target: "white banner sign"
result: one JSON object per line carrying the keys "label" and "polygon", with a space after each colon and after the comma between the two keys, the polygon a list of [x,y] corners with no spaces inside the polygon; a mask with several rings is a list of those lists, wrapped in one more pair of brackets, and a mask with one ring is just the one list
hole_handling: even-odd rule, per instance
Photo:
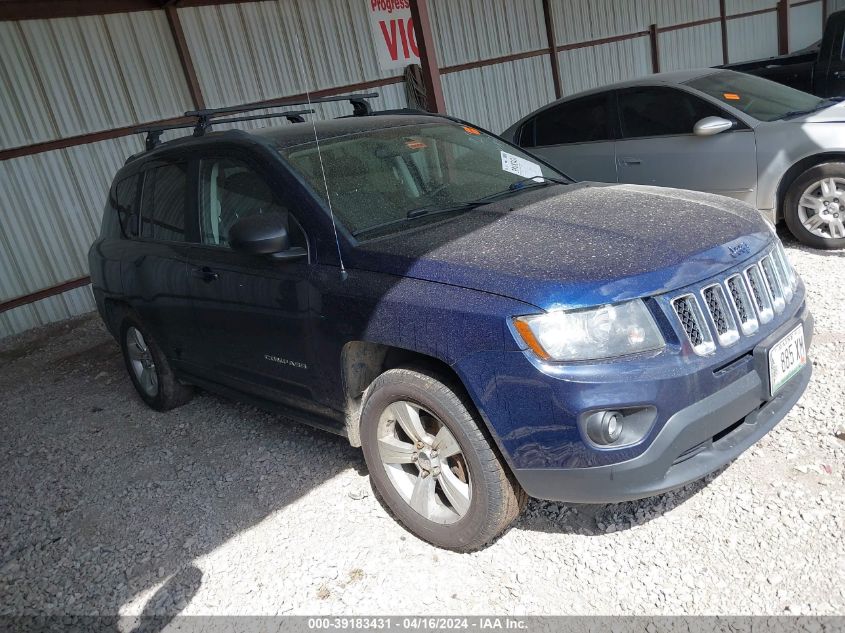
{"label": "white banner sign", "polygon": [[413,21],[411,15],[410,0],[364,0],[367,6],[374,42],[378,57],[379,67],[384,70],[403,68],[410,64],[419,64],[419,55]]}

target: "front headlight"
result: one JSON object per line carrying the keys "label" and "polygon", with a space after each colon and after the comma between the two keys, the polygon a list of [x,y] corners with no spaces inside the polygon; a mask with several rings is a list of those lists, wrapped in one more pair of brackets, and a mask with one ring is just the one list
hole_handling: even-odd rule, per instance
{"label": "front headlight", "polygon": [[542,314],[513,318],[514,328],[524,343],[541,359],[547,361],[575,361],[603,359],[662,348],[665,342],[645,304],[640,299],[625,303],[601,306],[597,308],[568,311],[555,311]]}

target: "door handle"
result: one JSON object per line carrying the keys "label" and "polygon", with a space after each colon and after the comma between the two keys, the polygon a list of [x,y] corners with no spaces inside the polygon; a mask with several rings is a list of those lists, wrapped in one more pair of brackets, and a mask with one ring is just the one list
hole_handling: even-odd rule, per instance
{"label": "door handle", "polygon": [[197,268],[192,269],[192,276],[200,279],[208,283],[209,282],[219,279],[219,273],[216,272],[209,267],[205,267]]}
{"label": "door handle", "polygon": [[640,165],[642,162],[642,160],[638,158],[628,157],[624,157],[620,159],[620,163],[627,165]]}
{"label": "door handle", "polygon": [[832,74],[835,79],[842,79],[844,74],[843,71],[834,71]]}

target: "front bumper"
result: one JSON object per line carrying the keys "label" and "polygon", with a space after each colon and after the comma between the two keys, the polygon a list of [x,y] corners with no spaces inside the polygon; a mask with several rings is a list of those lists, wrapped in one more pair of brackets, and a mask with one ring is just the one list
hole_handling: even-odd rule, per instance
{"label": "front bumper", "polygon": [[733,460],[772,429],[789,411],[802,395],[810,380],[812,369],[810,361],[773,397],[769,396],[766,359],[768,350],[798,323],[803,321],[806,342],[809,349],[814,322],[808,311],[802,320],[790,320],[754,348],[754,369],[720,390],[678,411],[669,418],[645,451],[630,460],[600,466],[581,468],[516,468],[514,474],[528,495],[538,498],[577,503],[608,503],[648,497],[680,487],[703,477]]}

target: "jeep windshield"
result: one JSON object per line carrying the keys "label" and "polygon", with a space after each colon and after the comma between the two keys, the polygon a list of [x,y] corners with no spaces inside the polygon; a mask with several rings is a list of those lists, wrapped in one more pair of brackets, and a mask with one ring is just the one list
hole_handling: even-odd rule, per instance
{"label": "jeep windshield", "polygon": [[434,123],[391,127],[320,140],[320,155],[314,142],[281,149],[282,154],[324,201],[329,188],[333,213],[353,236],[362,239],[405,229],[431,219],[469,211],[475,207],[526,188],[570,181],[559,173],[518,149],[473,127],[455,123]]}

